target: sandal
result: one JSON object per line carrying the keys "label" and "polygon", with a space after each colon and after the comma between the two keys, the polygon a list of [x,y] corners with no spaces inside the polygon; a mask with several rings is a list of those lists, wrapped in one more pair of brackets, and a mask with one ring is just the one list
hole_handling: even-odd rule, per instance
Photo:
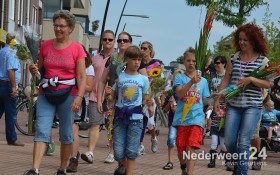
{"label": "sandal", "polygon": [[173,163],[172,162],[168,162],[163,168],[165,170],[172,170],[173,168]]}

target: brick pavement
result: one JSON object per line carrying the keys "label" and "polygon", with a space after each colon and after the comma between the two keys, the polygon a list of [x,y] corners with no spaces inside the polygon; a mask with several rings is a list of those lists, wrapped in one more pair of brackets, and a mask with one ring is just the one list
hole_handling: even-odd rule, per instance
{"label": "brick pavement", "polygon": [[[5,139],[4,124],[4,119],[0,119],[0,169],[0,174],[7,175],[22,175],[24,171],[31,168],[32,160],[32,150],[33,146],[32,137],[23,135],[19,133],[17,138],[21,141],[25,143],[24,147],[7,146]],[[158,136],[159,144],[159,153],[152,153],[150,150],[150,139],[149,135],[145,135],[145,145],[147,154],[139,157],[136,161],[136,166],[135,175],[154,175],[159,174],[180,175],[180,169],[177,157],[175,155],[174,164],[174,169],[167,171],[161,168],[167,163],[167,149],[166,145],[167,133],[167,128],[160,127],[160,135]],[[101,135],[96,147],[96,151],[94,152],[95,160],[93,164],[88,164],[80,159],[77,175],[106,175],[113,174],[114,170],[117,166],[116,162],[112,164],[108,164],[102,163],[107,155],[106,140],[106,132],[101,130]],[[58,133],[58,129],[53,129],[56,146],[56,153],[52,156],[44,156],[43,159],[40,171],[41,175],[53,175],[59,164],[59,150]],[[280,153],[268,152],[268,157],[266,161],[266,165],[262,167],[262,171],[255,171],[249,170],[249,175],[279,175],[279,166],[278,162],[280,159]],[[194,174],[197,175],[231,175],[231,172],[227,172],[222,164],[222,161],[217,161],[217,165],[216,168],[207,168],[208,160],[200,160],[196,162]],[[83,152],[87,150],[87,139],[81,138],[80,152]],[[209,150],[210,139],[205,139],[205,143],[198,152]]]}

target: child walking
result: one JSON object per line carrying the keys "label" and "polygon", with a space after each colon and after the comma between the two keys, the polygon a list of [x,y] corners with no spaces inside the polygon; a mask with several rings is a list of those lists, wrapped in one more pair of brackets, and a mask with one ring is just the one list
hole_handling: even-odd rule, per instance
{"label": "child walking", "polygon": [[[200,149],[200,146],[202,142],[202,135],[204,124],[203,99],[210,96],[207,80],[199,75],[196,70],[195,67],[196,62],[195,57],[195,51],[193,48],[189,48],[184,54],[184,64],[186,68],[186,72],[184,74],[180,74],[176,76],[174,81],[173,88],[175,91],[178,98],[177,107],[173,121],[173,126],[177,127],[177,131],[176,144],[178,152],[178,157],[181,165],[182,175],[193,175],[194,165],[195,167],[195,161],[192,156],[195,152],[196,149]],[[183,155],[184,152],[191,156],[184,159]]]}
{"label": "child walking", "polygon": [[154,115],[153,114],[153,104],[148,100],[149,88],[149,82],[147,77],[140,74],[138,71],[142,58],[142,54],[140,49],[136,46],[131,46],[124,52],[124,58],[127,63],[125,71],[121,72],[117,81],[113,87],[110,92],[106,89],[106,93],[110,93],[110,96],[113,100],[116,96],[117,100],[114,118],[113,147],[115,160],[119,162],[119,165],[114,174],[121,174],[132,175],[135,168],[135,160],[139,155],[138,151],[138,147],[140,143],[140,138],[142,130],[143,124],[143,119],[142,104],[147,103],[149,111],[150,116]]}

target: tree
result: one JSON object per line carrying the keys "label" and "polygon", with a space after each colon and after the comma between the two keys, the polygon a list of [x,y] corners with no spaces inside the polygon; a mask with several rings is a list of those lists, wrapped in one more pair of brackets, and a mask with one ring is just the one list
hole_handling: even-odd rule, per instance
{"label": "tree", "polygon": [[[215,19],[224,23],[224,25],[231,27],[238,27],[242,25],[242,24],[246,22],[246,17],[250,16],[251,12],[258,7],[263,5],[267,5],[267,2],[264,2],[264,0],[220,0],[218,10]],[[187,5],[194,6],[198,6],[203,5],[208,6],[212,0],[186,0]]]}
{"label": "tree", "polygon": [[[271,59],[278,58],[280,58],[280,29],[276,26],[274,22],[271,22],[271,14],[269,11],[269,6],[267,6],[266,12],[264,17],[263,20],[263,25],[265,29],[265,35],[267,39],[268,43],[269,51],[269,53],[267,57]],[[280,25],[280,21],[278,21],[279,26]]]}
{"label": "tree", "polygon": [[92,23],[92,31],[95,36],[95,33],[98,29],[99,28],[99,24],[100,20],[94,20]]}

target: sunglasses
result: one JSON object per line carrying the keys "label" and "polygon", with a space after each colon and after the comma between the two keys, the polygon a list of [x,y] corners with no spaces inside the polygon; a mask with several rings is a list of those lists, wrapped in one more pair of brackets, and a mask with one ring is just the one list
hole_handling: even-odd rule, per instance
{"label": "sunglasses", "polygon": [[128,39],[117,39],[118,44],[119,43],[124,42],[125,43],[129,43],[131,41]]}
{"label": "sunglasses", "polygon": [[67,25],[59,25],[53,24],[54,29],[62,29],[62,30],[66,28],[67,27],[69,26]]}
{"label": "sunglasses", "polygon": [[216,62],[213,64],[217,64],[218,65],[222,63],[220,62]]}
{"label": "sunglasses", "polygon": [[145,47],[141,47],[142,48],[140,49],[145,51],[149,48]]}
{"label": "sunglasses", "polygon": [[110,42],[111,42],[115,39],[106,38],[101,39],[105,42],[109,41]]}

